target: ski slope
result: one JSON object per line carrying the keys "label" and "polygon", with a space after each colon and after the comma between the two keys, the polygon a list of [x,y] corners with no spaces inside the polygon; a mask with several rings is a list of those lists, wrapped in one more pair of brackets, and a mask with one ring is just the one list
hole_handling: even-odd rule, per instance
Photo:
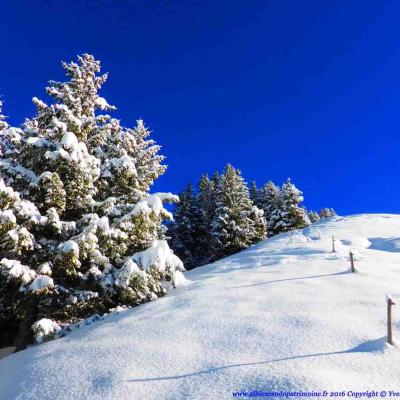
{"label": "ski slope", "polygon": [[[390,294],[399,305],[394,307],[394,337],[400,344],[400,215],[357,215],[348,217],[333,217],[291,234],[282,234],[262,242],[240,253],[187,273],[189,284],[156,301],[113,315],[102,321],[80,329],[64,338],[33,347],[0,360],[0,399],[175,399],[232,399],[234,391],[340,391],[392,390],[400,392],[400,349],[386,344],[386,312],[385,295]],[[357,273],[351,274],[348,253],[351,248],[356,255]],[[331,235],[336,237],[336,253],[332,253]]]}

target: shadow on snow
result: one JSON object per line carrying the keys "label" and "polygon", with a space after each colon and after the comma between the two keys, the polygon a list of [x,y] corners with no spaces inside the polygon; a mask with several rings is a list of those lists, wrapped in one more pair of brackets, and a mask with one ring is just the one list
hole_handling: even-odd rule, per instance
{"label": "shadow on snow", "polygon": [[383,352],[385,347],[386,337],[383,337],[378,339],[367,341],[347,350],[332,352],[308,354],[274,359],[262,361],[254,362],[232,364],[223,366],[212,367],[202,370],[184,374],[166,376],[143,378],[130,379],[128,382],[149,382],[181,379],[199,376],[233,368],[262,365],[292,360],[326,356],[343,354],[376,352],[380,351]]}

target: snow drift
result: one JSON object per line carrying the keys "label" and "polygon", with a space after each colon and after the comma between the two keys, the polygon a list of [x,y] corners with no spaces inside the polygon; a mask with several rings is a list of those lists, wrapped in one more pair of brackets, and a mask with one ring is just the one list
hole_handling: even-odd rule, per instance
{"label": "snow drift", "polygon": [[[400,349],[385,343],[386,315],[385,294],[390,293],[394,300],[400,300],[400,254],[396,251],[400,236],[400,215],[357,215],[343,218],[332,217],[292,234],[282,234],[262,242],[240,253],[185,274],[191,283],[156,301],[114,315],[73,332],[67,337],[33,347],[0,360],[0,399],[222,399],[233,399],[233,392],[270,391],[334,391],[397,390],[399,378]],[[394,339],[400,341],[400,312],[394,306]],[[355,253],[357,273],[350,273],[348,256],[350,249]],[[336,237],[336,253],[331,252],[331,235]]]}

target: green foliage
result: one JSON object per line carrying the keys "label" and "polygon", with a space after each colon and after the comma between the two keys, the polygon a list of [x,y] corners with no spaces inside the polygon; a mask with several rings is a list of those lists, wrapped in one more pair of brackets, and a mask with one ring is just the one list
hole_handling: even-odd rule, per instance
{"label": "green foliage", "polygon": [[[1,153],[0,167],[4,180],[0,182],[0,255],[6,262],[0,270],[0,299],[10,298],[5,308],[0,303],[0,323],[7,341],[17,339],[24,344],[29,338],[25,328],[33,321],[46,317],[65,324],[98,312],[104,312],[117,305],[135,305],[166,294],[159,280],[171,280],[171,273],[157,271],[158,265],[127,271],[129,284],[122,286],[116,285],[116,277],[128,258],[148,248],[153,242],[164,238],[163,220],[170,218],[170,214],[162,207],[162,201],[175,201],[174,195],[166,194],[151,197],[148,192],[156,179],[167,170],[158,146],[150,137],[150,132],[140,119],[133,129],[122,127],[120,122],[104,113],[116,109],[97,94],[107,79],[107,74],[100,75],[100,64],[92,55],[84,54],[76,62],[62,63],[68,80],[64,82],[51,81],[46,91],[53,100],[52,104],[47,104],[36,98],[32,99],[38,111],[34,117],[25,121],[22,130],[10,129],[0,114]],[[8,331],[6,326],[19,327],[18,334]]]}

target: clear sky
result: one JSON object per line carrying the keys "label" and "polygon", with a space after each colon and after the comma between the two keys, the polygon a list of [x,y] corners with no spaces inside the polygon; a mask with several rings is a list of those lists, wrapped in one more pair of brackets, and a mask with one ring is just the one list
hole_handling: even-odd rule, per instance
{"label": "clear sky", "polygon": [[169,168],[153,189],[179,192],[188,181],[197,179],[201,173],[221,170],[228,161],[241,169],[246,180],[255,179],[259,186],[271,178],[280,185],[288,175],[305,194],[305,204],[310,208],[332,206],[341,214],[364,212],[400,212],[400,1],[353,0],[314,0],[237,1],[233,0],[171,1],[164,0],[122,1],[2,0],[0,4],[0,91],[10,123],[18,124],[34,113],[31,97],[45,98],[44,89],[49,79],[63,80],[60,60],[71,61],[79,53],[90,52],[102,61],[103,69],[111,75],[101,94],[119,109],[113,114],[129,127],[140,116],[154,132],[154,137],[163,147]]}

